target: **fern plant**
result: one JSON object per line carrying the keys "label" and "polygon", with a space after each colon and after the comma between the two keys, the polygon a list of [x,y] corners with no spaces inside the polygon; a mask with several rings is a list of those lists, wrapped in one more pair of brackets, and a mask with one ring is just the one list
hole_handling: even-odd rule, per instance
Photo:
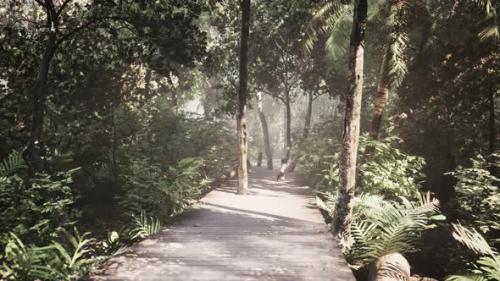
{"label": "fern plant", "polygon": [[4,257],[2,266],[0,268],[0,277],[4,280],[15,280],[24,281],[41,279],[45,280],[49,278],[51,273],[50,269],[43,265],[43,261],[47,259],[48,255],[47,252],[47,248],[42,248],[27,246],[15,234],[11,233],[11,237],[4,250]]}
{"label": "fern plant", "polygon": [[450,276],[445,280],[450,281],[487,281],[500,280],[500,255],[493,249],[491,247],[486,239],[478,232],[474,229],[469,229],[459,224],[453,224],[453,237],[459,242],[480,256],[478,260],[473,264],[473,268],[462,275],[454,275]]}
{"label": "fern plant", "polygon": [[94,263],[94,259],[89,257],[91,252],[90,244],[94,240],[88,238],[91,233],[80,234],[76,228],[74,230],[74,234],[72,234],[63,229],[63,234],[68,244],[67,248],[62,245],[61,243],[53,241],[51,246],[53,250],[54,255],[51,261],[49,261],[54,276],[63,280],[76,280],[87,272],[90,266]]}
{"label": "fern plant", "polygon": [[6,158],[1,161],[0,162],[0,180],[12,174],[22,168],[26,167],[24,159],[22,157],[21,153],[17,151],[12,151]]}
{"label": "fern plant", "polygon": [[161,223],[159,219],[151,216],[147,216],[146,212],[142,209],[139,214],[132,215],[133,220],[133,224],[129,232],[132,240],[143,239],[158,234],[161,230]]}
{"label": "fern plant", "polygon": [[23,281],[40,280],[58,281],[60,280],[69,281],[78,280],[89,271],[96,260],[90,257],[91,250],[90,243],[94,240],[88,238],[89,232],[82,235],[75,229],[73,234],[62,229],[65,239],[65,243],[53,241],[50,245],[41,247],[35,246],[26,246],[15,234],[11,234],[11,238],[5,250],[5,256],[3,264],[0,271],[5,280],[19,280]]}
{"label": "fern plant", "polygon": [[[390,201],[385,199],[379,195],[373,195],[363,194],[354,199],[353,219],[351,227],[352,233],[352,241],[343,241],[344,250],[344,254],[353,269],[359,269],[371,263],[381,256],[391,253],[397,252],[402,254],[418,250],[421,238],[421,233],[426,229],[434,227],[433,221],[444,218],[439,216],[438,201],[431,198],[430,194],[421,195],[419,202],[412,202],[402,197],[397,201]],[[318,206],[326,211],[330,216],[334,216],[335,204],[335,196],[329,195],[326,201],[318,199]]]}

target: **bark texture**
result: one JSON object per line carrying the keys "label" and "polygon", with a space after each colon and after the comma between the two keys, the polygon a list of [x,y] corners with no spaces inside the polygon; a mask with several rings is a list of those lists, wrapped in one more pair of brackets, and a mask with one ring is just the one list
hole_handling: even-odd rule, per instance
{"label": "bark texture", "polygon": [[303,140],[307,139],[309,135],[311,127],[312,114],[313,106],[313,100],[314,102],[313,94],[312,92],[308,92],[308,101],[306,114],[305,118],[305,122],[303,134]]}
{"label": "bark texture", "polygon": [[273,168],[273,160],[272,151],[270,143],[269,131],[268,128],[267,119],[263,111],[262,97],[262,93],[259,92],[257,95],[258,101],[259,118],[260,120],[263,133],[263,137],[264,149],[266,155],[267,167],[267,168],[272,170]]}
{"label": "bark texture", "polygon": [[356,178],[356,165],[360,128],[360,116],[362,95],[364,58],[364,41],[367,18],[367,0],[354,0],[354,9],[353,24],[350,42],[349,75],[349,90],[346,96],[343,139],[342,147],[339,164],[339,173],[340,183],[338,193],[338,199],[334,221],[334,231],[340,233],[346,242],[350,241],[353,198]]}
{"label": "bark texture", "polygon": [[280,170],[277,177],[277,180],[280,181],[285,179],[285,174],[291,161],[291,148],[292,144],[291,139],[291,114],[290,95],[289,91],[287,87],[286,88],[284,97],[285,111],[285,139],[284,150],[285,154],[283,158],[282,158]]}
{"label": "bark texture", "polygon": [[239,147],[238,155],[239,160],[238,173],[238,181],[237,194],[246,194],[248,191],[248,183],[247,137],[246,114],[246,109],[248,86],[247,88],[248,80],[248,42],[250,22],[250,0],[241,0],[241,11],[242,15],[241,22],[240,60],[239,75],[240,81],[239,85],[238,98],[239,103],[238,106],[237,127]]}
{"label": "bark texture", "polygon": [[497,135],[496,134],[495,113],[495,91],[491,91],[491,93],[489,99],[489,153],[494,153],[496,149],[496,139]]}
{"label": "bark texture", "polygon": [[26,156],[31,168],[34,172],[38,172],[42,171],[46,168],[44,162],[43,156],[44,150],[42,139],[45,110],[45,103],[48,95],[47,80],[51,62],[56,50],[56,35],[57,18],[58,16],[51,0],[46,0],[45,5],[47,20],[48,32],[43,55],[39,63],[39,67],[35,85],[33,89],[33,111],[30,138],[27,148],[28,155]]}

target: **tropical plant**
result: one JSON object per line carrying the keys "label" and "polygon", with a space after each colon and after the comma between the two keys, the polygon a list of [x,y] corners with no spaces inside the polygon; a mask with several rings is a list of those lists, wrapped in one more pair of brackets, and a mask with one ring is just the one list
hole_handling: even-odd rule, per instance
{"label": "tropical plant", "polygon": [[91,256],[92,249],[89,247],[94,240],[89,238],[90,233],[80,234],[76,228],[75,228],[72,234],[62,228],[62,233],[65,239],[63,244],[55,241],[48,247],[51,251],[47,266],[50,268],[51,276],[54,280],[78,280],[85,274],[86,274],[95,262],[95,260]]}
{"label": "tropical plant", "polygon": [[59,172],[51,175],[45,174],[38,174],[33,177],[29,177],[18,171],[24,166],[24,162],[18,152],[13,152],[1,163],[0,190],[0,244],[4,244],[10,237],[10,232],[14,233],[22,238],[27,237],[31,238],[36,237],[41,242],[48,242],[55,229],[59,227],[69,225],[77,215],[70,207],[74,203],[75,197],[70,187],[72,180],[72,175],[77,169],[70,170],[66,172]]}
{"label": "tropical plant", "polygon": [[113,256],[121,254],[124,250],[125,248],[124,244],[128,241],[123,241],[124,239],[124,235],[120,235],[117,231],[112,231],[107,234],[106,240],[105,238],[102,242],[102,251],[106,256]]}
{"label": "tropical plant", "polygon": [[27,246],[14,234],[11,234],[11,237],[6,246],[3,254],[4,260],[0,272],[2,278],[6,280],[17,280],[24,281],[40,279],[45,280],[50,276],[50,270],[43,265],[43,260],[47,258],[46,248],[42,248]]}
{"label": "tropical plant", "polygon": [[492,39],[497,40],[500,38],[500,34],[498,29],[496,5],[494,0],[474,0],[474,2],[477,2],[479,6],[485,10],[486,16],[483,21],[481,30],[478,35],[481,40],[485,40]]}
{"label": "tropical plant", "polygon": [[[420,190],[420,184],[424,179],[423,171],[425,163],[424,159],[420,157],[408,154],[397,147],[401,140],[395,137],[389,137],[382,140],[370,140],[365,136],[360,136],[360,151],[364,151],[367,147],[371,147],[372,151],[369,157],[364,158],[358,162],[358,193],[377,194],[381,195],[389,199],[393,199],[403,196],[414,199],[418,199],[418,194]],[[303,166],[302,172],[308,176],[313,175],[313,185],[320,190],[325,191],[336,189],[338,185],[338,154],[332,154],[328,152],[339,147],[333,141],[317,140],[311,137],[311,140],[307,140],[301,153],[299,159]]]}
{"label": "tropical plant", "polygon": [[490,246],[488,242],[479,232],[474,229],[469,229],[459,224],[453,224],[453,237],[459,242],[475,253],[481,256],[472,264],[472,268],[463,274],[459,275],[452,275],[446,278],[447,281],[489,281],[500,280],[500,255]]}
{"label": "tropical plant", "polygon": [[143,210],[138,214],[132,215],[132,225],[129,231],[130,238],[133,240],[142,239],[158,234],[161,230],[161,223],[159,219],[151,216],[147,216],[146,212]]}
{"label": "tropical plant", "polygon": [[[350,265],[355,269],[360,269],[370,264],[378,258],[387,254],[398,252],[403,254],[410,252],[418,251],[421,240],[421,236],[423,231],[435,226],[433,222],[444,218],[439,214],[438,203],[437,199],[432,199],[429,193],[420,196],[419,202],[412,202],[401,196],[398,201],[387,200],[379,195],[374,195],[362,194],[354,199],[352,227],[352,241],[343,241],[344,249],[344,253]],[[336,196],[330,194],[326,197],[326,201],[318,199],[318,206],[327,212],[330,216],[334,216],[335,208]]]}
{"label": "tropical plant", "polygon": [[359,184],[361,192],[372,194],[379,194],[389,199],[403,196],[409,199],[417,199],[421,183],[425,178],[424,171],[425,162],[422,157],[411,155],[398,148],[401,141],[398,137],[388,137],[380,141],[368,139],[365,135],[360,138],[361,144],[360,143],[361,150],[371,149],[370,155],[363,159],[359,165]]}
{"label": "tropical plant", "polygon": [[17,151],[12,151],[6,158],[1,161],[0,162],[0,181],[5,180],[4,178],[12,174],[18,170],[22,168],[26,167],[25,162],[22,157],[21,153]]}
{"label": "tropical plant", "polygon": [[161,165],[155,164],[151,164],[147,159],[137,160],[133,162],[130,170],[130,174],[125,177],[127,184],[126,193],[122,201],[125,208],[133,212],[140,213],[142,209],[163,219],[167,219],[185,210],[192,202],[195,197],[202,193],[208,182],[202,172],[204,163],[201,159],[193,158],[186,158],[177,162],[176,165],[169,166],[166,171],[162,169]]}
{"label": "tropical plant", "polygon": [[11,234],[11,237],[5,249],[4,260],[0,272],[5,280],[16,280],[24,281],[39,280],[56,281],[60,280],[69,281],[78,280],[89,271],[95,262],[90,256],[91,251],[90,244],[93,240],[88,238],[89,232],[82,235],[75,229],[73,234],[62,229],[62,233],[65,239],[63,243],[52,241],[51,245],[40,247],[31,245],[27,246],[14,234]]}
{"label": "tropical plant", "polygon": [[453,172],[449,173],[455,177],[457,181],[455,187],[458,196],[457,201],[461,208],[460,213],[461,217],[475,226],[488,237],[492,237],[500,231],[500,191],[499,187],[500,181],[492,172],[500,168],[500,154],[494,154],[486,158],[480,155],[471,159],[472,165],[469,167],[458,166]]}

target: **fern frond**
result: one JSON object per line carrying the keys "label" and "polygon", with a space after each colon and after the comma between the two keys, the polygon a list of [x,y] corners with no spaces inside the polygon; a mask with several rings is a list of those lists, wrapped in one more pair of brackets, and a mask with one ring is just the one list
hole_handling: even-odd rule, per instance
{"label": "fern frond", "polygon": [[446,280],[447,281],[487,281],[487,279],[485,277],[478,274],[471,274],[469,275],[452,275],[447,277]]}
{"label": "fern frond", "polygon": [[161,224],[160,220],[155,217],[148,217],[145,211],[142,209],[138,215],[133,215],[134,224],[131,230],[131,235],[130,235],[132,239],[140,239],[149,237],[159,233],[161,230]]}
{"label": "fern frond", "polygon": [[465,227],[460,224],[452,224],[453,228],[453,232],[452,234],[455,239],[459,242],[464,245],[471,250],[476,253],[491,256],[495,256],[496,252],[491,248],[485,238],[479,233],[474,229],[471,230]]}
{"label": "fern frond", "polygon": [[[403,253],[415,251],[420,242],[420,234],[424,229],[428,228],[432,216],[438,212],[437,201],[430,198],[430,195],[423,195],[421,201],[418,203],[411,202],[401,197],[401,202],[385,201],[379,197],[371,195],[364,195],[361,202],[366,205],[355,207],[356,218],[352,224],[351,229],[354,242],[351,249],[347,251],[347,255],[351,263],[360,266],[368,264],[372,262],[383,255],[395,252]],[[380,206],[376,206],[377,202]],[[368,206],[375,206],[371,208]]]}
{"label": "fern frond", "polygon": [[22,168],[25,167],[25,162],[23,158],[21,153],[17,151],[12,151],[8,156],[7,158],[3,159],[4,160],[0,162],[0,178],[8,176],[12,174]]}
{"label": "fern frond", "polygon": [[496,255],[498,256],[490,257],[484,257],[480,258],[477,262],[482,271],[486,273],[487,277],[488,277],[492,280],[500,280],[500,256]]}
{"label": "fern frond", "polygon": [[482,28],[478,35],[481,41],[485,41],[489,39],[496,39],[500,38],[500,33],[498,27],[499,26],[494,23],[490,23],[492,24],[488,24]]}

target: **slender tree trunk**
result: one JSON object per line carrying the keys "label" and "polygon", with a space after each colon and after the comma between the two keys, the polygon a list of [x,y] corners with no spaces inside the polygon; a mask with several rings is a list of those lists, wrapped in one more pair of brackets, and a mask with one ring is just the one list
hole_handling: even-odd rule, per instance
{"label": "slender tree trunk", "polygon": [[305,122],[303,136],[303,140],[306,140],[308,137],[310,132],[311,126],[312,115],[313,105],[313,94],[312,92],[308,92],[308,101],[306,114],[305,118]]}
{"label": "slender tree trunk", "polygon": [[389,95],[390,81],[390,72],[389,70],[390,66],[389,62],[391,55],[392,57],[391,45],[387,45],[382,61],[380,71],[380,75],[377,89],[377,93],[374,100],[373,113],[372,118],[372,122],[370,132],[370,137],[375,140],[378,140],[380,134],[380,130],[382,121],[383,113],[388,100]]}
{"label": "slender tree trunk", "polygon": [[48,75],[50,64],[56,49],[56,32],[53,24],[49,27],[49,31],[45,45],[45,50],[40,62],[39,67],[38,74],[33,91],[33,112],[32,119],[30,140],[27,147],[29,162],[33,171],[38,172],[45,170],[43,156],[43,144],[42,140],[46,98],[48,94],[47,83]]}
{"label": "slender tree trunk", "polygon": [[349,90],[346,96],[343,139],[342,147],[339,164],[339,173],[340,183],[338,191],[338,196],[334,222],[334,231],[341,234],[344,240],[349,244],[351,233],[351,226],[352,212],[356,175],[356,165],[358,145],[360,129],[360,117],[362,96],[364,57],[364,40],[367,18],[367,0],[354,0],[354,9],[353,24],[350,42],[350,46],[349,69],[350,73]]}
{"label": "slender tree trunk", "polygon": [[281,164],[280,170],[277,177],[278,182],[285,179],[285,173],[287,170],[290,163],[291,157],[291,145],[292,147],[291,138],[291,114],[290,95],[288,87],[285,91],[285,141],[284,148],[285,154]]}
{"label": "slender tree trunk", "polygon": [[496,134],[495,113],[495,91],[491,91],[491,93],[489,97],[489,153],[491,154],[495,152],[496,146],[496,139],[497,135]]}
{"label": "slender tree trunk", "polygon": [[238,186],[237,193],[240,194],[246,194],[248,191],[247,148],[247,142],[246,111],[248,75],[248,42],[250,22],[250,0],[241,0],[241,10],[242,14],[241,29],[240,54],[240,61],[239,76],[240,80],[238,96],[238,112],[237,125],[239,148]]}
{"label": "slender tree trunk", "polygon": [[[312,92],[308,92],[308,101],[306,114],[305,118],[305,122],[303,134],[301,142],[305,141],[308,137],[310,132],[311,126],[312,114],[314,97],[313,99],[313,92],[311,91]],[[293,172],[295,169],[297,164],[297,160],[298,159],[294,158],[290,160],[286,170],[286,172]]]}
{"label": "slender tree trunk", "polygon": [[264,148],[266,156],[267,164],[267,168],[272,170],[273,168],[273,159],[271,147],[269,137],[269,133],[266,116],[265,115],[263,111],[262,97],[262,93],[257,93],[258,103],[259,116],[263,132]]}
{"label": "slender tree trunk", "polygon": [[286,131],[286,135],[285,152],[286,152],[285,156],[285,160],[289,160],[290,158],[292,142],[291,141],[291,109],[289,93],[287,90],[286,97],[286,101],[285,105],[286,113],[285,111]]}

